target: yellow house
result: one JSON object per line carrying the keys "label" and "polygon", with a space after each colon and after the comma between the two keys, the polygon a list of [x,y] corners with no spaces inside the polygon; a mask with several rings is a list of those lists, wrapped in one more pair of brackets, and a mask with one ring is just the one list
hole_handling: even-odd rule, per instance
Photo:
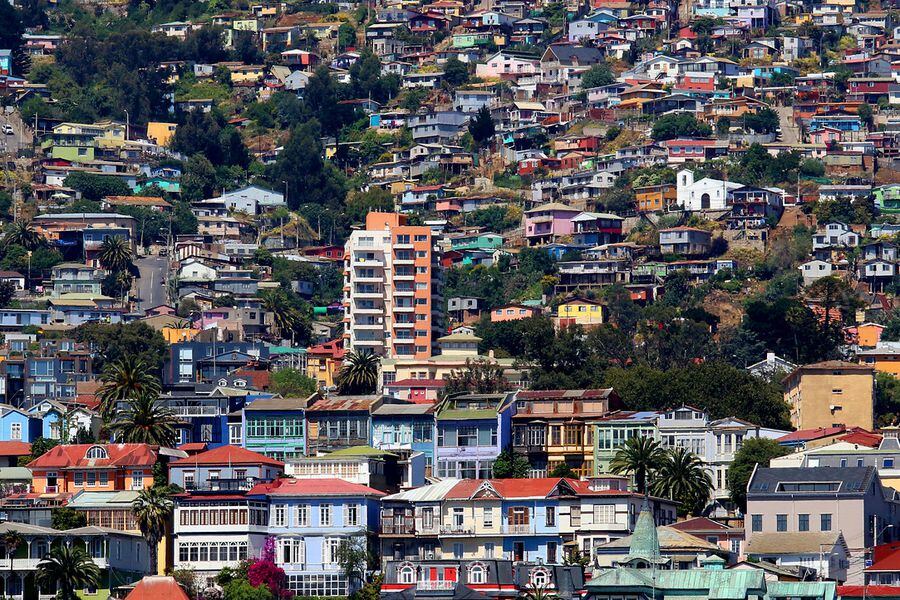
{"label": "yellow house", "polygon": [[260,81],[265,75],[265,67],[262,65],[241,65],[237,66],[229,67],[231,82],[235,84],[250,82],[253,83]]}
{"label": "yellow house", "polygon": [[790,408],[791,424],[798,429],[828,428],[838,425],[861,428],[871,431],[873,427],[874,397],[874,371],[871,366],[842,361],[826,361],[798,367],[782,381],[785,389],[784,398]]}
{"label": "yellow house", "polygon": [[177,127],[177,124],[173,123],[159,122],[148,122],[147,127],[147,134],[150,139],[160,146],[167,146],[172,137],[173,137]]}
{"label": "yellow house", "polygon": [[336,385],[336,380],[345,352],[341,339],[336,339],[307,349],[307,360],[306,375],[317,381],[319,387],[328,388]]}
{"label": "yellow house", "polygon": [[174,326],[165,326],[160,330],[167,343],[173,344],[190,341],[200,333],[200,330],[191,328],[182,328]]}
{"label": "yellow house", "polygon": [[556,317],[558,327],[577,325],[588,327],[603,324],[605,307],[600,303],[595,301],[584,299],[574,299],[563,303],[558,306]]}

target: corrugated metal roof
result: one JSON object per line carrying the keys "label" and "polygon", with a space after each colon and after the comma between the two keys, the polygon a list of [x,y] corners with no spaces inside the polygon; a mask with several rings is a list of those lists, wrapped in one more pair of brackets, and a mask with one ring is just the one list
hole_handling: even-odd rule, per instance
{"label": "corrugated metal roof", "polygon": [[460,480],[451,478],[449,479],[444,479],[436,483],[405,491],[384,497],[383,500],[391,501],[426,502],[443,500],[447,493],[455,487]]}

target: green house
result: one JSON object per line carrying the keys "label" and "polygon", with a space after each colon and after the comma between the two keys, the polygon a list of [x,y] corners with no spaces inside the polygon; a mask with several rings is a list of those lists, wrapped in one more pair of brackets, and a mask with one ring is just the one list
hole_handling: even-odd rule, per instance
{"label": "green house", "polygon": [[900,213],[900,184],[890,184],[873,189],[873,194],[876,208],[882,213],[889,214],[895,214]]}

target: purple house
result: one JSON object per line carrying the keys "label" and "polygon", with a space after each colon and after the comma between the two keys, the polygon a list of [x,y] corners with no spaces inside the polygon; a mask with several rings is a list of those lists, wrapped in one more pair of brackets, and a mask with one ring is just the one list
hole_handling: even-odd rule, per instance
{"label": "purple house", "polygon": [[549,203],[537,207],[525,212],[524,222],[526,239],[529,246],[540,245],[554,242],[558,237],[573,234],[573,218],[583,211],[579,210],[560,203]]}
{"label": "purple house", "polygon": [[492,465],[502,450],[511,444],[512,416],[515,412],[515,391],[510,393],[450,395],[438,404],[435,412],[436,434],[436,451],[434,472],[441,478],[486,479],[492,477]]}

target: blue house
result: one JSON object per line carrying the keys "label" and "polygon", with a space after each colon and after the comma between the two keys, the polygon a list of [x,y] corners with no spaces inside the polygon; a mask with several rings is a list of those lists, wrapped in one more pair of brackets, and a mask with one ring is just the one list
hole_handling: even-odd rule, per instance
{"label": "blue house", "polygon": [[226,393],[210,384],[174,384],[168,392],[160,396],[161,401],[178,417],[176,432],[179,444],[202,442],[214,447],[229,444],[240,445],[239,428],[235,433],[235,439],[231,439],[232,430],[229,423],[229,414],[242,410],[247,400],[247,394]]}
{"label": "blue house", "polygon": [[340,479],[279,479],[268,484],[261,484],[248,491],[248,497],[268,500],[269,518],[268,534],[275,538],[276,564],[285,570],[288,588],[297,596],[328,597],[345,597],[354,591],[359,582],[349,582],[339,562],[339,550],[342,544],[351,544],[360,548],[367,548],[369,542],[367,532],[379,530],[380,508],[379,500],[384,494],[372,488]]}
{"label": "blue house", "polygon": [[422,452],[425,456],[425,475],[431,475],[433,470],[435,426],[433,404],[397,403],[385,403],[372,411],[372,446],[381,450],[394,451]]}
{"label": "blue house", "polygon": [[55,440],[62,440],[64,436],[66,441],[73,439],[82,429],[94,436],[98,435],[102,421],[99,414],[85,407],[77,405],[67,406],[54,400],[44,399],[34,403],[27,411],[29,415],[40,423],[40,428],[38,436]]}
{"label": "blue house", "polygon": [[268,360],[268,350],[264,345],[247,342],[191,342],[171,344],[170,353],[163,370],[163,381],[167,386],[177,382],[214,381],[221,377],[225,377],[234,370],[244,366],[253,361]]}
{"label": "blue house", "polygon": [[169,481],[188,491],[230,491],[249,490],[257,484],[274,480],[283,474],[285,466],[282,462],[237,446],[225,445],[202,452],[169,463]]}
{"label": "blue house", "polygon": [[276,397],[252,400],[242,409],[239,435],[243,447],[275,459],[282,460],[304,456],[306,448],[305,439],[305,410],[307,403],[306,398],[284,398]]}
{"label": "blue house", "polygon": [[464,394],[446,398],[436,407],[436,443],[435,456],[438,478],[453,477],[464,479],[490,479],[493,464],[500,452],[511,443],[511,418],[515,411],[515,393],[494,394]]}
{"label": "blue house", "polygon": [[41,420],[37,418],[31,417],[26,411],[7,405],[0,405],[0,441],[14,441],[31,442],[41,434]]}
{"label": "blue house", "polygon": [[810,131],[813,132],[826,128],[838,129],[842,132],[857,132],[861,130],[862,126],[859,117],[854,115],[848,115],[837,114],[833,115],[815,115],[810,120]]}

